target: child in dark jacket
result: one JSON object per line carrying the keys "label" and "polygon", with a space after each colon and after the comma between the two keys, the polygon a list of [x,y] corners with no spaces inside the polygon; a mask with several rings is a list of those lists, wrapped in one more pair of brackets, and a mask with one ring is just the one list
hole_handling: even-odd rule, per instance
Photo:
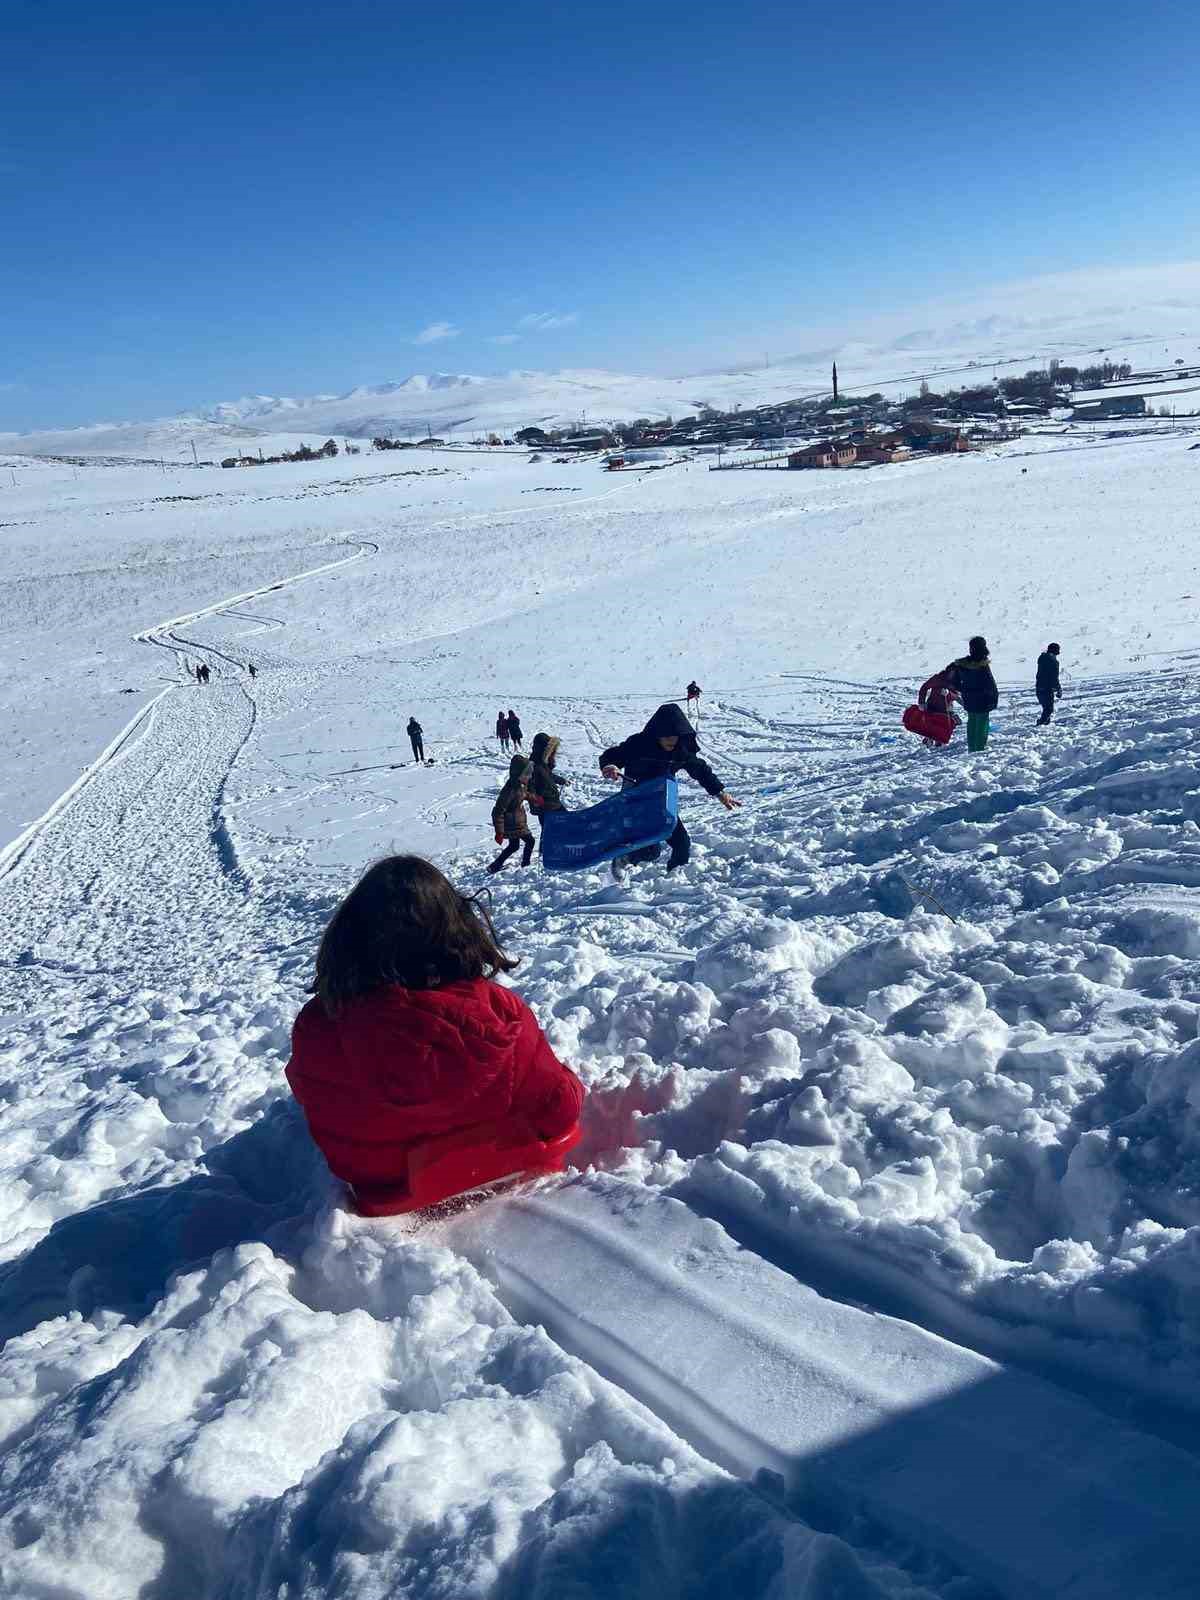
{"label": "child in dark jacket", "polygon": [[556,771],[556,757],[560,742],[559,738],[540,731],[533,739],[530,756],[531,772],[528,782],[529,804],[540,822],[547,812],[566,810],[560,791],[570,781]]}
{"label": "child in dark jacket", "polygon": [[1062,694],[1060,678],[1060,645],[1053,641],[1038,658],[1036,672],[1035,691],[1042,709],[1038,725],[1046,725],[1051,721],[1055,702]]}
{"label": "child in dark jacket", "polygon": [[498,797],[492,813],[496,842],[506,846],[487,869],[490,874],[501,870],[511,856],[523,845],[524,849],[521,866],[529,866],[535,843],[529,824],[526,806],[527,784],[532,765],[526,757],[518,754],[511,758],[509,776]]}
{"label": "child in dark jacket", "polygon": [[524,1122],[542,1139],[557,1139],[577,1122],[585,1093],[580,1082],[553,1054],[531,1010],[516,994],[491,980],[517,965],[502,952],[486,910],[460,895],[435,867],[418,857],[401,856],[375,863],[335,911],[318,949],[314,995],[295,1019],[287,1080],[333,1173],[351,1186],[359,1212],[383,1216],[406,1208],[408,1155],[423,1140],[483,1123]]}
{"label": "child in dark jacket", "polygon": [[[697,733],[683,711],[676,703],[666,703],[658,708],[641,732],[602,752],[599,761],[603,775],[613,780],[623,777],[623,787],[631,787],[652,779],[667,776],[673,777],[683,769],[728,810],[737,809],[741,803],[731,797],[708,765],[699,755]],[[687,863],[690,853],[690,836],[680,820],[667,841],[670,847],[668,872]],[[613,863],[613,875],[619,877],[622,863],[632,864],[657,859],[661,852],[661,845],[651,845]]]}
{"label": "child in dark jacket", "polygon": [[967,751],[983,751],[988,742],[990,713],[998,704],[998,689],[991,670],[987,642],[981,635],[970,639],[968,656],[955,661],[952,667],[954,686],[961,698],[967,714]]}

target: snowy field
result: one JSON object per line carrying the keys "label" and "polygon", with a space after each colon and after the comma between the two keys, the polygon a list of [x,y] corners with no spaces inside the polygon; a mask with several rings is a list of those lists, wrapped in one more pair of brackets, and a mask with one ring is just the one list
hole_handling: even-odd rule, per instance
{"label": "snowy field", "polygon": [[[1200,876],[1198,452],[1184,431],[1157,438],[1027,439],[973,456],[846,473],[709,472],[703,461],[640,474],[427,451],[229,472],[4,459],[0,472],[3,710],[12,735],[1,786],[0,885],[0,1588],[21,1600],[649,1596],[830,1600],[1163,1600],[1192,1593],[1200,1550]],[[308,1142],[281,1075],[323,920],[364,863],[393,848],[431,854],[468,889],[482,888],[502,759],[490,734],[502,707],[559,736],[573,805],[605,794],[595,755],[695,677],[704,685],[702,749],[744,809],[729,816],[685,782],[682,804],[697,847],[685,872],[554,877],[513,868],[489,886],[520,990],[590,1090],[577,1172],[447,1221],[357,1220]],[[916,685],[984,631],[1003,690],[988,751],[927,753],[898,727]],[[1063,643],[1065,694],[1051,728],[1034,728],[1033,661],[1051,637]],[[415,768],[402,732],[415,713],[434,764]]]}

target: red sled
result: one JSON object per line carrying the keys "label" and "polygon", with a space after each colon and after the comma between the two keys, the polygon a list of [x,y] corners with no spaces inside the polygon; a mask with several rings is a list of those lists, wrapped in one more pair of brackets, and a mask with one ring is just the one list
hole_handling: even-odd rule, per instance
{"label": "red sled", "polygon": [[906,730],[932,740],[941,745],[949,744],[956,724],[949,714],[928,711],[914,704],[906,709],[902,717],[902,723]]}
{"label": "red sled", "polygon": [[[486,1190],[505,1181],[562,1171],[567,1154],[583,1136],[578,1122],[556,1139],[542,1140],[522,1118],[509,1121],[477,1124],[423,1141],[408,1153],[408,1198],[399,1204],[390,1199],[385,1211],[387,1215],[431,1208],[449,1199]],[[355,1190],[356,1207],[362,1214],[374,1215],[369,1192]]]}

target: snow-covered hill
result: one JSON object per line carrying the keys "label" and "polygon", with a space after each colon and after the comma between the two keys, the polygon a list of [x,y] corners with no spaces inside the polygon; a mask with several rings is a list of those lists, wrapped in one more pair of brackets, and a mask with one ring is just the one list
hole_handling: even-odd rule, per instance
{"label": "snow-covered hill", "polygon": [[[6,848],[0,853],[0,1106],[0,1567],[14,1596],[250,1598],[746,1596],[746,1600],[1178,1600],[1197,1568],[1200,1431],[1197,1022],[1200,1017],[1200,803],[1194,438],[1050,439],[864,473],[710,473],[701,465],[609,477],[592,466],[425,452],[232,473],[16,461],[0,485]],[[591,1091],[574,1175],[448,1221],[362,1222],[314,1153],[281,1077],[323,919],[361,865],[389,848],[433,854],[466,890],[489,888],[520,988]],[[502,764],[490,732],[501,704],[559,735],[576,805],[606,793],[595,755],[696,675],[704,686],[703,749],[745,808],[730,816],[684,785],[697,857],[683,875],[483,876]],[[988,751],[926,753],[898,728],[913,687],[984,628],[1004,691]],[[1050,636],[1062,641],[1067,689],[1052,726],[1036,729],[1031,663]],[[407,764],[403,723],[418,713],[435,766]],[[203,689],[183,669],[202,658],[215,675]]]}

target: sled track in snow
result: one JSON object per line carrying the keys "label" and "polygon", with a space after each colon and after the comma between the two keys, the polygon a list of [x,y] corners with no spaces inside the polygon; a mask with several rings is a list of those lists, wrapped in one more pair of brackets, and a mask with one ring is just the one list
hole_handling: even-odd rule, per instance
{"label": "sled track in snow", "polygon": [[[135,735],[144,734],[152,725],[162,703],[186,685],[174,682],[141,707],[101,752],[47,810],[0,851],[0,882],[17,870],[47,828],[57,821],[113,762],[127,753]],[[272,582],[164,622],[133,636],[136,642],[156,646],[178,655],[177,645],[213,655],[240,669],[243,664],[216,647],[183,638],[173,630],[264,595],[341,568],[379,551],[377,543],[356,539],[357,550],[352,555]],[[258,711],[250,695],[251,723],[238,747],[239,752],[253,730]],[[225,830],[219,848],[224,860],[233,856],[232,844]],[[224,790],[224,780],[217,795],[218,807]]]}
{"label": "sled track in snow", "polygon": [[[726,1236],[682,1202],[619,1180],[595,1175],[543,1188],[432,1225],[432,1235],[468,1257],[493,1284],[517,1321],[542,1323],[554,1340],[631,1394],[696,1448],[818,1528],[853,1526],[862,1519],[1008,1600],[1174,1600],[1188,1591],[1200,1547],[1190,1509],[1200,1491],[1200,1462],[1169,1444],[1132,1431],[1053,1385],[1003,1366],[913,1324],[825,1296]],[[1014,1524],[1032,1537],[1013,1539]]]}

